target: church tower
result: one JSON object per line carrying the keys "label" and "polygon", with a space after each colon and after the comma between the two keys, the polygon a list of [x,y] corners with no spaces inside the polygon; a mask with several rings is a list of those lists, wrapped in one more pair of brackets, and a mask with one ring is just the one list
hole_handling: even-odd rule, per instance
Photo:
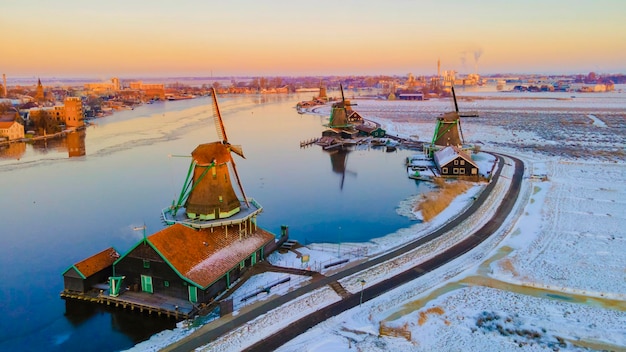
{"label": "church tower", "polygon": [[44,89],[43,87],[40,79],[38,79],[38,84],[36,90],[35,100],[38,102],[43,102],[45,99]]}

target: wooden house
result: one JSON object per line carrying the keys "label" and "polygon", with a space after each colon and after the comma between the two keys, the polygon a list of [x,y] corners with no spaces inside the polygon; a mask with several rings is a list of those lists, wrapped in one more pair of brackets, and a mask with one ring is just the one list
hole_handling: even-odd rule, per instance
{"label": "wooden house", "polygon": [[358,130],[360,135],[366,136],[370,136],[378,138],[382,138],[386,135],[386,131],[383,129],[377,126],[373,126],[368,124],[359,124],[354,127]]}
{"label": "wooden house", "polygon": [[255,226],[249,230],[237,225],[224,226],[205,229],[194,229],[177,223],[141,240],[131,249],[114,263],[114,271],[118,277],[124,277],[120,287],[135,291],[157,293],[190,301],[194,303],[207,303],[226,290],[250,267],[262,260],[275,244],[275,235]]}
{"label": "wooden house", "polygon": [[121,256],[114,248],[110,248],[83,260],[73,265],[63,272],[65,291],[70,291],[74,292],[85,293],[98,284],[105,283],[111,274],[111,269],[114,262]]}
{"label": "wooden house", "polygon": [[465,176],[478,177],[478,166],[467,153],[455,146],[448,146],[439,150],[434,153],[434,162],[441,176],[448,177],[452,176],[457,177]]}

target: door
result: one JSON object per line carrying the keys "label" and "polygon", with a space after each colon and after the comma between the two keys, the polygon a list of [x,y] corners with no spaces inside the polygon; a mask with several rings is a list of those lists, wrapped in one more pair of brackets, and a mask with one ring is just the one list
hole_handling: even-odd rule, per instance
{"label": "door", "polygon": [[197,287],[190,285],[188,287],[189,297],[189,301],[193,303],[196,303],[197,301]]}
{"label": "door", "polygon": [[153,293],[152,277],[151,276],[141,275],[141,281],[142,291],[144,292]]}

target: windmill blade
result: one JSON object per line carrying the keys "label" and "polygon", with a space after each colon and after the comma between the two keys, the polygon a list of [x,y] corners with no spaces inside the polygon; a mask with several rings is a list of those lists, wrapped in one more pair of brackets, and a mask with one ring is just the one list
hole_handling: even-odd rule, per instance
{"label": "windmill blade", "polygon": [[245,157],[243,153],[242,146],[240,145],[229,145],[231,151],[235,153],[245,159]]}
{"label": "windmill blade", "polygon": [[343,88],[342,84],[340,82],[340,88],[341,92],[342,102],[343,103],[345,104],[345,100]]}
{"label": "windmill blade", "polygon": [[224,142],[228,142],[226,134],[225,129],[219,109],[215,88],[211,88],[212,95],[213,99],[213,105],[212,103],[213,109],[214,121],[217,133],[218,139]]}
{"label": "windmill blade", "polygon": [[461,143],[464,144],[464,138],[462,129],[461,124],[461,119],[459,115],[458,122],[460,135],[461,139]]}
{"label": "windmill blade", "polygon": [[344,183],[345,179],[345,173],[343,173],[342,176],[340,186],[340,190],[343,190]]}
{"label": "windmill blade", "polygon": [[455,111],[458,113],[459,111],[456,97],[455,93],[454,86],[452,86],[451,89],[453,97],[455,107]]}
{"label": "windmill blade", "polygon": [[250,205],[241,183],[239,176],[237,171],[235,162],[232,156],[233,155],[229,153],[230,157],[230,161],[232,165],[233,171],[235,175],[236,180],[239,188],[241,192],[245,202],[248,208],[250,208]]}
{"label": "windmill blade", "polygon": [[453,96],[455,108],[455,110],[457,114],[459,129],[461,140],[462,145],[464,142],[464,138],[461,126],[461,116],[459,113],[459,111],[456,96],[454,88],[454,86],[452,86],[451,89]]}

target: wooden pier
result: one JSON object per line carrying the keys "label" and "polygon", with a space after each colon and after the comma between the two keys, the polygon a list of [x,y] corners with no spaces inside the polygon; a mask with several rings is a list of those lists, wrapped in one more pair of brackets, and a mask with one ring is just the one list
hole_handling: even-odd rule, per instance
{"label": "wooden pier", "polygon": [[300,148],[304,148],[316,143],[321,139],[319,138],[313,138],[308,140],[302,141],[300,143]]}
{"label": "wooden pier", "polygon": [[67,291],[63,291],[60,295],[62,299],[69,299],[97,303],[111,307],[120,308],[141,313],[145,313],[162,317],[172,318],[178,321],[191,318],[197,314],[198,310],[191,302],[162,295],[139,292],[128,291],[117,297],[110,296],[105,292],[98,292],[83,293]]}

